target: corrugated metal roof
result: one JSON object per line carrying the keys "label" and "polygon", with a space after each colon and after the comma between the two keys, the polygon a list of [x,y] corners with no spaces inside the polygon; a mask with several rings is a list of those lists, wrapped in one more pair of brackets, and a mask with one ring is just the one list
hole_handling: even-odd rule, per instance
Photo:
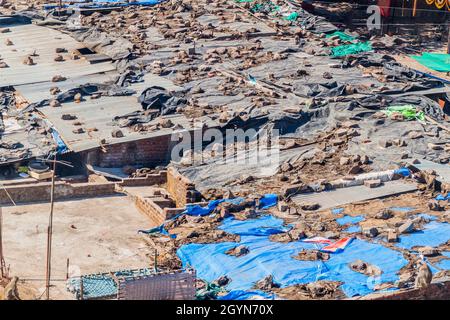
{"label": "corrugated metal roof", "polygon": [[[122,97],[104,97],[94,100],[88,99],[80,103],[71,102],[63,104],[62,107],[54,108],[49,106],[39,109],[53,124],[58,130],[63,140],[73,151],[78,152],[95,148],[100,146],[100,140],[105,139],[108,144],[113,144],[143,139],[170,134],[174,132],[171,128],[148,132],[141,133],[132,131],[130,128],[120,128],[125,136],[121,138],[113,138],[111,132],[119,127],[113,125],[113,118],[118,115],[122,115],[143,109],[137,101],[137,98],[132,96],[126,96]],[[192,129],[190,123],[186,117],[182,115],[165,116],[170,119],[175,124],[180,124],[185,129]],[[72,121],[62,120],[61,118],[63,114],[76,115],[77,119]],[[82,127],[87,132],[79,134],[73,132],[73,130]],[[209,126],[216,125],[208,118],[204,118]],[[82,122],[81,126],[75,126],[73,122]],[[156,119],[151,123],[156,124],[160,120]],[[92,131],[95,127],[96,131]]]}
{"label": "corrugated metal roof", "polygon": [[[112,62],[91,64],[84,59],[76,60],[71,60],[68,56],[72,50],[83,48],[83,44],[56,30],[35,25],[19,25],[10,27],[11,32],[0,34],[0,48],[1,56],[10,68],[0,69],[0,86],[13,86],[20,95],[30,103],[34,103],[47,99],[51,99],[50,88],[57,86],[62,92],[89,83],[103,83],[114,79],[118,74]],[[100,146],[100,141],[104,139],[111,144],[131,141],[169,134],[174,131],[170,128],[151,132],[137,133],[128,128],[123,128],[124,138],[112,138],[111,131],[119,127],[113,125],[113,117],[120,116],[143,109],[137,100],[137,96],[149,86],[157,85],[172,91],[182,90],[169,80],[153,74],[146,74],[142,82],[133,84],[129,88],[136,91],[136,96],[102,97],[93,101],[87,97],[85,101],[78,103],[65,103],[59,108],[46,107],[38,109],[53,125],[69,148],[76,152],[92,149]],[[174,124],[179,124],[186,129],[192,129],[190,123],[183,115],[169,116]],[[65,58],[65,62],[55,62],[56,48],[65,48],[68,52],[62,54]],[[37,56],[31,58],[37,63],[32,66],[23,64],[24,57],[35,52]],[[54,75],[61,75],[67,78],[66,81],[55,83],[50,81]],[[71,114],[78,118],[74,121],[61,120],[63,114]],[[79,127],[83,128],[86,132],[79,134],[72,132]],[[9,47],[5,43],[6,39],[10,39],[14,45]],[[208,125],[217,125],[207,117]],[[74,126],[75,121],[80,122],[81,126]]]}
{"label": "corrugated metal roof", "polygon": [[[9,86],[15,86],[46,82],[50,82],[55,75],[61,75],[69,79],[116,70],[114,66],[111,62],[100,63],[93,65],[84,59],[74,60],[70,59],[69,54],[72,51],[83,47],[83,45],[72,38],[68,35],[52,29],[30,24],[10,27],[11,32],[4,33],[0,33],[0,52],[4,62],[10,67],[8,68],[0,69],[0,87]],[[63,62],[55,62],[56,48],[65,48],[68,52],[62,54],[65,59]],[[36,64],[34,65],[27,65],[23,64],[23,60],[29,55],[36,53],[32,58]],[[11,40],[13,45],[9,46],[5,44],[7,39]]]}

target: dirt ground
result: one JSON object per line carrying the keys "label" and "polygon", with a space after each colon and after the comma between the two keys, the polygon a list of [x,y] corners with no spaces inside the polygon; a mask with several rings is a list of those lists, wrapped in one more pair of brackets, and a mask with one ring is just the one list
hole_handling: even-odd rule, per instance
{"label": "dirt ground", "polygon": [[[137,210],[129,198],[122,196],[108,197],[59,202],[55,203],[52,254],[52,280],[51,299],[74,299],[65,289],[66,267],[67,259],[70,259],[70,271],[73,275],[79,272],[83,274],[134,268],[146,267],[150,259],[145,256],[151,253],[149,248],[144,245],[141,236],[136,232],[140,229],[151,228],[151,222]],[[4,246],[6,264],[10,266],[10,276],[19,276],[19,296],[22,287],[27,289],[27,293],[24,298],[38,299],[44,290],[46,265],[45,261],[48,222],[50,205],[46,203],[3,208],[4,240]]]}
{"label": "dirt ground", "polygon": [[[440,72],[432,70],[424,66],[417,61],[405,55],[395,55],[397,56],[393,56],[395,60],[403,65],[416,70],[433,75],[442,79],[444,79],[450,81],[450,75],[444,72]],[[446,53],[444,47],[440,50],[433,51],[433,52],[440,53]]]}

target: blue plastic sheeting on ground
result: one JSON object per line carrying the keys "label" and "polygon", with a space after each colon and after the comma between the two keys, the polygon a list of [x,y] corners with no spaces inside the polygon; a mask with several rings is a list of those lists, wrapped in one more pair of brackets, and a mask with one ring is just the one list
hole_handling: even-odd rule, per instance
{"label": "blue plastic sheeting on ground", "polygon": [[361,231],[361,227],[357,225],[353,225],[346,229],[344,231],[348,233],[356,233]]}
{"label": "blue plastic sheeting on ground", "polygon": [[400,175],[404,177],[409,177],[411,175],[411,171],[409,169],[405,168],[401,168],[393,171],[395,172],[393,173]]}
{"label": "blue plastic sheeting on ground", "polygon": [[343,217],[336,219],[336,221],[339,225],[354,224],[358,223],[365,220],[363,216],[364,215],[354,216],[349,216],[347,215]]}
{"label": "blue plastic sheeting on ground", "polygon": [[433,221],[425,225],[424,230],[417,231],[410,234],[403,235],[399,237],[399,241],[396,245],[401,248],[410,249],[416,246],[427,246],[436,247],[446,242],[450,239],[450,224]]}
{"label": "blue plastic sheeting on ground", "polygon": [[267,194],[260,199],[259,208],[262,209],[267,209],[271,207],[276,205],[277,203],[278,196],[275,194]]}
{"label": "blue plastic sheeting on ground", "polygon": [[450,195],[448,194],[444,195],[440,194],[434,199],[440,201],[450,200]]}
{"label": "blue plastic sheeting on ground", "polygon": [[291,227],[282,225],[284,224],[283,219],[278,219],[271,215],[265,215],[257,219],[252,219],[241,221],[242,220],[237,220],[232,217],[227,218],[224,222],[219,228],[229,233],[244,236],[268,236],[273,234],[277,234],[289,231]]}
{"label": "blue plastic sheeting on ground", "polygon": [[94,3],[121,3],[124,5],[155,5],[166,1],[168,0],[137,0],[133,2],[128,3],[124,3],[124,1],[122,0],[93,0]]}
{"label": "blue plastic sheeting on ground", "polygon": [[209,204],[204,207],[203,207],[199,205],[188,205],[187,204],[186,209],[183,213],[188,215],[195,216],[205,216],[210,214],[220,203],[227,202],[235,204],[239,204],[240,203],[245,199],[241,198],[235,198],[233,199],[225,199],[213,200],[208,203]]}
{"label": "blue plastic sheeting on ground", "polygon": [[344,208],[333,208],[331,212],[334,214],[340,214],[344,212]]}
{"label": "blue plastic sheeting on ground", "polygon": [[218,300],[272,300],[276,297],[274,296],[276,295],[257,290],[253,291],[234,290],[230,292],[226,295],[218,298]]}
{"label": "blue plastic sheeting on ground", "polygon": [[170,237],[175,239],[176,237],[176,235],[173,235],[171,234],[165,229],[164,224],[161,225],[148,230],[138,230],[138,233],[150,234],[154,234],[158,233],[164,235],[170,236]]}
{"label": "blue plastic sheeting on ground", "polygon": [[441,253],[444,256],[448,258],[449,259],[443,259],[438,263],[436,264],[437,266],[438,267],[445,270],[450,270],[450,253],[449,251],[445,251]]}
{"label": "blue plastic sheeting on ground", "polygon": [[426,220],[431,221],[437,220],[437,217],[429,214],[423,213],[415,215],[418,217],[420,217]]}
{"label": "blue plastic sheeting on ground", "polygon": [[407,212],[415,210],[415,208],[411,207],[392,207],[388,209],[395,211]]}
{"label": "blue plastic sheeting on ground", "polygon": [[[178,249],[177,253],[184,266],[188,265],[196,269],[198,277],[210,282],[226,274],[232,280],[226,289],[230,291],[237,290],[252,290],[256,282],[269,275],[273,276],[275,282],[283,287],[320,280],[343,281],[342,290],[348,296],[365,295],[373,292],[374,285],[398,280],[397,272],[408,263],[400,253],[378,244],[370,243],[357,239],[348,245],[344,251],[332,255],[328,261],[302,261],[292,258],[304,249],[321,249],[322,245],[298,241],[287,243],[282,243],[270,241],[269,237],[254,230],[273,229],[279,229],[283,224],[283,220],[268,216],[264,216],[257,219],[238,221],[232,218],[225,219],[220,227],[224,231],[241,235],[239,243],[229,242],[206,244],[187,244]],[[348,265],[358,259],[377,265],[383,272],[380,278],[374,279],[351,270]],[[226,251],[238,245],[244,245],[249,249],[249,253],[243,256],[237,257],[225,254]]]}
{"label": "blue plastic sheeting on ground", "polygon": [[[205,216],[210,214],[220,203],[227,202],[235,204],[239,204],[245,199],[240,197],[239,198],[229,199],[225,199],[213,200],[208,203],[205,207],[198,205],[186,205],[186,209],[183,213],[188,215],[195,216]],[[277,204],[277,200],[278,196],[275,194],[266,194],[260,199],[259,208],[262,209],[267,209]]]}

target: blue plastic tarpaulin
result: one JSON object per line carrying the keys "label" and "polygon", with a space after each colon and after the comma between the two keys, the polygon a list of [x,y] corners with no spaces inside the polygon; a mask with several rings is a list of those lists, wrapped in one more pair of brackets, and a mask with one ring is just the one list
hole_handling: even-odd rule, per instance
{"label": "blue plastic tarpaulin", "polygon": [[266,194],[260,199],[259,208],[262,209],[267,209],[276,205],[277,203],[278,196],[275,194]]}
{"label": "blue plastic tarpaulin", "polygon": [[394,170],[394,173],[400,175],[404,177],[409,177],[411,175],[411,171],[407,168],[403,168],[405,167],[398,169]]}
{"label": "blue plastic tarpaulin", "polygon": [[407,212],[415,210],[415,208],[411,207],[390,207],[389,209],[394,211]]}
{"label": "blue plastic tarpaulin", "polygon": [[437,217],[429,214],[423,213],[419,214],[418,214],[415,216],[422,218],[426,220],[433,221],[437,219]]}
{"label": "blue plastic tarpaulin", "polygon": [[203,207],[199,205],[188,205],[187,204],[186,209],[183,213],[191,216],[204,216],[208,215],[220,204],[224,202],[230,202],[228,203],[238,204],[245,200],[242,198],[235,198],[233,199],[222,199],[209,201],[207,205]]}
{"label": "blue plastic tarpaulin", "polygon": [[357,225],[353,225],[344,230],[345,232],[350,233],[356,233],[361,231],[361,227]]}
{"label": "blue plastic tarpaulin", "polygon": [[[238,221],[231,217],[225,219],[220,227],[224,231],[240,235],[240,243],[229,242],[206,244],[187,244],[179,248],[177,252],[184,266],[188,265],[196,269],[198,277],[210,282],[226,274],[232,280],[225,288],[230,291],[238,290],[247,291],[252,291],[255,283],[269,275],[273,276],[275,282],[283,287],[322,280],[343,281],[342,290],[348,297],[370,294],[376,284],[398,281],[397,272],[407,263],[402,254],[378,244],[370,243],[355,238],[341,253],[331,254],[329,261],[302,261],[292,258],[304,249],[320,249],[323,245],[298,241],[286,243],[270,241],[268,234],[272,233],[261,232],[261,230],[276,230],[281,231],[285,227],[282,220],[269,215],[258,218],[242,221]],[[349,263],[359,259],[379,267],[383,272],[380,278],[372,278],[349,269]],[[243,256],[238,257],[227,255],[226,251],[239,245],[244,245],[249,249],[249,253]]]}
{"label": "blue plastic tarpaulin", "polygon": [[401,248],[410,249],[416,246],[425,246],[436,247],[450,240],[450,224],[434,221],[432,221],[424,226],[423,230],[413,232],[413,233],[403,235],[399,237],[399,241],[396,245]]}
{"label": "blue plastic tarpaulin", "polygon": [[262,291],[257,290],[253,291],[235,290],[230,292],[224,296],[218,297],[218,300],[272,300],[276,297],[275,296],[274,294],[270,294]]}
{"label": "blue plastic tarpaulin", "polygon": [[[226,222],[218,228],[233,234],[237,234],[241,236],[268,236],[273,234],[277,234],[289,231],[292,227],[283,225],[283,220],[276,218],[271,215],[264,215],[258,219],[246,220],[243,221],[232,218],[228,218]],[[248,221],[252,221],[251,226]]]}
{"label": "blue plastic tarpaulin", "polygon": [[450,200],[450,195],[448,194],[444,195],[440,194],[435,198],[435,200],[440,201],[446,201]]}
{"label": "blue plastic tarpaulin", "polygon": [[[235,204],[239,204],[243,202],[245,198],[240,197],[232,199],[223,199],[213,200],[209,201],[206,206],[201,206],[197,204],[193,205],[186,205],[186,209],[183,213],[188,215],[195,216],[205,216],[211,214],[218,205],[224,202],[232,203]],[[265,194],[260,200],[259,205],[259,209],[264,210],[276,205],[278,197],[276,194]]]}
{"label": "blue plastic tarpaulin", "polygon": [[56,152],[59,154],[63,154],[69,151],[69,150],[64,142],[57,131],[55,130],[57,129],[52,128],[51,133],[53,139],[57,145],[57,147]]}
{"label": "blue plastic tarpaulin", "polygon": [[440,262],[436,264],[437,266],[438,267],[445,270],[450,270],[450,253],[449,251],[445,251],[441,253],[446,258],[441,260]]}
{"label": "blue plastic tarpaulin", "polygon": [[365,220],[363,216],[362,215],[354,216],[349,216],[347,215],[343,217],[336,219],[336,221],[339,225],[354,224],[358,223]]}
{"label": "blue plastic tarpaulin", "polygon": [[340,214],[344,212],[344,208],[333,208],[332,211],[333,214]]}
{"label": "blue plastic tarpaulin", "polygon": [[176,238],[176,235],[170,234],[165,228],[164,223],[161,225],[148,230],[138,230],[138,233],[151,234],[155,234],[159,233],[160,234],[169,236],[172,238]]}

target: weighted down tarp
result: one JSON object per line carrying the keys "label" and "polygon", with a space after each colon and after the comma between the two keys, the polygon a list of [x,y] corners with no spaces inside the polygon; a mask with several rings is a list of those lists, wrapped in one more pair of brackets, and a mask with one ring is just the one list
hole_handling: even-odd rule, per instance
{"label": "weighted down tarp", "polygon": [[[189,265],[196,269],[198,277],[207,281],[213,281],[221,276],[226,275],[231,278],[231,282],[227,285],[226,289],[232,292],[236,290],[247,291],[254,291],[252,288],[256,282],[269,275],[273,276],[275,281],[283,287],[322,280],[343,281],[341,288],[348,297],[359,295],[363,296],[372,292],[375,285],[386,282],[395,282],[398,278],[397,272],[408,263],[400,253],[378,244],[370,243],[357,239],[353,240],[341,253],[331,254],[329,261],[302,261],[292,258],[304,249],[320,249],[322,245],[299,241],[288,243],[273,242],[269,238],[270,234],[287,231],[282,220],[266,214],[258,219],[239,221],[232,218],[226,218],[220,228],[230,233],[240,234],[240,243],[229,242],[208,244],[188,244],[181,247],[177,252],[184,266]],[[359,259],[379,267],[383,272],[382,277],[372,278],[349,269],[349,263]],[[226,251],[239,245],[243,245],[249,248],[249,253],[243,256],[237,257],[225,254]]]}
{"label": "weighted down tarp", "polygon": [[352,44],[337,46],[332,48],[331,51],[331,55],[334,57],[339,57],[353,54],[357,54],[365,52],[370,51],[372,50],[372,46],[370,42],[359,42],[357,43]]}
{"label": "weighted down tarp", "polygon": [[450,54],[440,53],[424,53],[421,55],[415,55],[409,56],[413,59],[417,61],[421,64],[430,69],[433,70],[440,72],[450,72]]}

